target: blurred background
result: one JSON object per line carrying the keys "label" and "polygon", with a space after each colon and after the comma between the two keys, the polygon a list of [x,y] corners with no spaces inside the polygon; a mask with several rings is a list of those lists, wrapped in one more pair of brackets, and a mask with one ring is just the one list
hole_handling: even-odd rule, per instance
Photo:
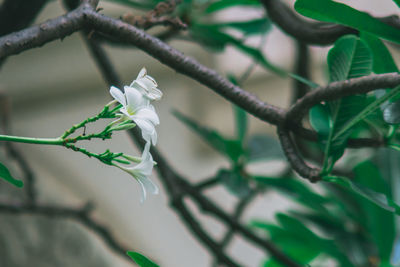
{"label": "blurred background", "polygon": [[[118,240],[132,250],[148,256],[162,266],[170,267],[179,266],[210,266],[211,258],[206,251],[191,235],[170,207],[163,189],[154,172],[152,180],[160,186],[161,192],[157,197],[152,195],[141,205],[139,184],[125,173],[80,154],[58,147],[18,144],[18,148],[27,158],[36,175],[36,188],[40,203],[58,204],[73,207],[80,207],[89,201],[95,205],[94,218],[109,228]],[[56,137],[73,124],[99,112],[111,99],[106,85],[79,34],[68,37],[8,58],[0,72],[0,92],[10,100],[10,127],[14,135],[34,137]],[[214,175],[221,167],[228,166],[229,162],[208,146],[172,115],[171,110],[177,110],[210,127],[215,128],[227,136],[234,136],[234,120],[231,104],[205,87],[173,71],[138,49],[105,46],[124,84],[130,84],[142,67],[146,67],[149,75],[155,78],[164,94],[163,99],[155,104],[161,123],[158,127],[159,142],[157,146],[166,157],[171,165],[192,182],[199,182]],[[94,233],[75,221],[28,215],[8,215],[0,214],[0,266],[132,266],[131,260],[115,255]],[[227,47],[223,52],[216,54],[195,43],[182,40],[170,40],[171,45],[224,75],[233,74],[241,76],[253,61],[232,47]],[[281,78],[257,66],[243,86],[267,102],[282,107],[289,106],[291,80]],[[267,36],[262,50],[271,62],[285,69],[292,69],[295,45],[294,41],[273,28],[272,33]],[[267,218],[273,221],[274,212],[288,208],[287,200],[272,192],[264,197],[258,197],[244,215],[242,220],[244,224],[252,218]],[[140,154],[126,133],[118,132],[108,141],[96,141],[85,144],[87,148],[100,153],[107,149],[136,155]],[[237,238],[229,248],[235,258],[249,266],[259,266],[265,254]],[[313,81],[324,83],[326,75],[325,61],[327,48],[312,48]],[[221,185],[207,191],[207,195],[226,210],[231,211],[237,199]],[[265,16],[264,10],[259,8],[231,9],[217,14],[218,18],[238,20]],[[351,1],[351,5],[361,9],[365,6],[376,15],[390,14],[394,4],[390,1]],[[65,13],[60,1],[50,1],[35,21],[41,22]],[[251,165],[251,173],[274,173],[282,170],[284,162],[274,161],[267,164],[259,163]],[[101,12],[116,19],[126,13],[128,9],[106,1],[100,1]],[[251,117],[250,122],[250,133],[275,135],[275,128]],[[225,230],[219,223],[197,212],[201,222],[216,237],[222,237]],[[18,202],[21,192],[2,182],[0,186],[0,199]],[[260,37],[250,38],[249,43],[256,44],[262,42]],[[101,129],[102,125],[86,128],[88,132]],[[11,165],[11,172],[18,178],[19,170]],[[0,161],[7,160],[4,152],[0,157]],[[144,12],[129,9],[133,14]],[[286,1],[291,7],[295,1]]]}

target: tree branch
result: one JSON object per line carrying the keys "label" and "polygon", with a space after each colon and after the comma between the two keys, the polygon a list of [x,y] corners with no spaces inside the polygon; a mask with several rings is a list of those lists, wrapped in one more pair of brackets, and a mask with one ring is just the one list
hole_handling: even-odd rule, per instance
{"label": "tree branch", "polygon": [[268,16],[280,29],[301,42],[304,43],[323,46],[331,44],[343,35],[350,34],[358,34],[357,30],[341,25],[313,22],[307,21],[301,18],[288,7],[279,0],[261,0],[261,2],[264,6],[267,12]]}
{"label": "tree branch", "polygon": [[359,78],[355,78],[343,81],[333,82],[325,86],[322,86],[313,90],[300,99],[291,107],[287,113],[287,123],[298,121],[301,121],[304,116],[308,112],[310,108],[322,101],[330,101],[339,99],[347,96],[367,93],[371,91],[383,88],[393,88],[400,85],[400,73],[384,73],[386,74],[381,74],[365,76]]}
{"label": "tree branch", "polygon": [[[300,266],[295,262],[283,253],[270,242],[262,239],[233,219],[227,214],[201,194],[200,194],[198,188],[190,184],[175,171],[156,148],[151,147],[151,153],[154,159],[157,163],[157,171],[161,180],[167,191],[171,204],[180,216],[188,221],[183,220],[187,226],[195,233],[197,238],[204,244],[208,250],[222,261],[229,266],[235,266],[233,262],[230,262],[228,258],[221,256],[219,251],[216,252],[215,242],[210,238],[203,234],[203,230],[199,226],[197,222],[191,217],[183,202],[183,196],[186,195],[192,199],[206,212],[211,214],[225,223],[234,231],[239,233],[246,239],[256,245],[263,248],[279,261],[284,264],[290,267]],[[136,127],[128,131],[139,148],[143,149],[145,143],[139,131]],[[110,73],[114,69],[109,60],[96,60],[96,64],[105,64],[102,66],[98,66],[101,71],[105,71],[110,70]],[[112,86],[111,81],[106,82],[108,86]],[[108,58],[104,53],[102,58]],[[117,79],[114,76],[112,80]]]}
{"label": "tree branch", "polygon": [[92,231],[104,241],[108,247],[123,258],[127,260],[126,252],[129,249],[118,243],[111,233],[106,227],[90,218],[90,212],[92,209],[92,205],[86,205],[82,208],[69,208],[58,206],[36,205],[14,205],[10,204],[0,203],[0,213],[7,214],[23,215],[25,214],[45,216],[50,218],[63,219],[69,218],[75,220],[80,223],[86,226],[90,230]]}

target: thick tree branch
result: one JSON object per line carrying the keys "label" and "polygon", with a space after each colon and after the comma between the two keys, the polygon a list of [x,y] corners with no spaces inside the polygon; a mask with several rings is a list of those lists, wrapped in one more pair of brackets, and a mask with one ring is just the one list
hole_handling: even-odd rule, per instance
{"label": "thick tree branch", "polygon": [[286,129],[284,124],[278,126],[277,131],[279,137],[280,143],[284,152],[292,167],[300,176],[309,180],[312,182],[316,182],[320,180],[320,170],[316,168],[310,166],[305,163],[298,151],[292,139],[288,130]]}
{"label": "thick tree branch", "polygon": [[301,18],[288,7],[279,0],[260,0],[266,9],[269,18],[283,31],[301,42],[316,45],[330,45],[343,35],[354,33],[355,34],[359,32],[351,28],[340,25],[312,22],[307,21]]}
{"label": "thick tree branch", "polygon": [[343,81],[333,82],[325,86],[322,86],[313,90],[300,99],[291,107],[287,113],[287,125],[292,122],[299,122],[309,110],[312,107],[322,101],[330,101],[339,99],[347,96],[367,93],[371,91],[383,88],[393,88],[400,85],[400,73],[387,73],[385,74],[371,75]]}
{"label": "thick tree branch", "polygon": [[[106,17],[95,12],[91,6],[87,4],[83,4],[78,8],[68,14],[22,31],[16,34],[10,35],[0,38],[0,58],[21,52],[27,49],[39,46],[58,38],[62,38],[70,34],[83,28],[94,29],[104,34],[111,35],[124,42],[130,43],[141,49],[161,62],[181,73],[194,79],[208,87],[231,102],[236,104],[251,114],[260,119],[274,125],[280,124],[283,120],[285,114],[285,110],[270,104],[265,103],[252,94],[231,83],[213,70],[202,65],[194,59],[187,56],[158,39],[132,26],[121,21]],[[311,140],[317,140],[316,133],[293,124],[289,127],[302,137]],[[348,143],[352,146],[357,147],[367,145],[371,145],[375,146],[378,142],[374,140],[355,140]]]}
{"label": "thick tree branch", "polygon": [[[348,34],[358,34],[358,30],[345,26],[331,23],[311,22],[301,18],[301,17],[294,12],[280,0],[260,0],[267,12],[268,16],[280,29],[299,41],[307,44],[325,46],[333,43],[342,36]],[[398,16],[393,15],[388,17],[376,18],[383,22],[400,29],[400,21]]]}

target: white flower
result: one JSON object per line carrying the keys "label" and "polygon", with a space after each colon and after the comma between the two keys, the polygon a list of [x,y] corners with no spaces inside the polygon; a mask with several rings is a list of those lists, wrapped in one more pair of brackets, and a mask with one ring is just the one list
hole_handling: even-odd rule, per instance
{"label": "white flower", "polygon": [[154,126],[159,124],[159,120],[158,116],[155,111],[154,107],[152,106],[147,98],[143,96],[141,92],[134,88],[129,86],[124,86],[125,93],[123,93],[116,87],[112,86],[110,89],[110,94],[123,106],[119,111],[132,120],[138,125],[142,132],[143,137],[146,142],[150,142],[155,145],[157,141],[157,133]]}
{"label": "white flower", "polygon": [[141,187],[142,193],[140,202],[143,203],[146,198],[148,192],[149,193],[154,194],[158,194],[159,192],[157,185],[152,182],[149,178],[151,175],[154,164],[153,159],[149,151],[150,147],[150,143],[146,143],[144,150],[142,154],[141,161],[139,164],[133,167],[125,167],[115,164],[119,168],[125,171],[134,177],[139,183]]}
{"label": "white flower", "polygon": [[146,97],[151,100],[160,100],[162,96],[162,92],[156,87],[158,86],[156,81],[151,76],[147,75],[147,73],[146,68],[143,67],[139,73],[136,79],[131,83],[130,87],[132,87],[138,90]]}

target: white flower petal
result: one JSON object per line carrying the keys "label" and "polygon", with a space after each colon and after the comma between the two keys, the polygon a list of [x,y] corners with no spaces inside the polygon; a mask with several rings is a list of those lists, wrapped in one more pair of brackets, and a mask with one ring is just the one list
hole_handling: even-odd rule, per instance
{"label": "white flower petal", "polygon": [[140,71],[136,79],[144,78],[147,74],[147,71],[145,67],[143,67]]}
{"label": "white flower petal", "polygon": [[122,92],[122,91],[117,88],[118,87],[111,86],[110,91],[110,93],[114,99],[118,101],[118,102],[124,106],[126,106],[126,101],[125,96]]}
{"label": "white flower petal", "polygon": [[143,96],[141,92],[134,88],[129,86],[125,86],[124,89],[127,102],[127,108],[128,112],[132,112],[142,106],[145,106],[148,102]]}
{"label": "white flower petal", "polygon": [[141,188],[141,192],[140,203],[142,203],[143,204],[146,199],[147,195],[146,190],[146,188],[142,181],[143,180],[138,179],[137,181],[139,182]]}
{"label": "white flower petal", "polygon": [[150,108],[153,106],[149,105],[151,106],[144,108],[137,110],[137,111],[134,116],[136,117],[140,117],[140,119],[146,120],[150,122],[155,125],[157,125],[160,123],[159,118],[157,114],[154,109],[155,108]]}
{"label": "white flower petal", "polygon": [[134,121],[142,131],[142,135],[143,139],[147,142],[152,142],[154,146],[155,145],[157,141],[157,133],[156,133],[154,124],[153,124],[147,120],[144,120],[140,118],[135,118],[137,117],[133,118]]}
{"label": "white flower petal", "polygon": [[156,88],[152,88],[152,90],[146,95],[149,99],[158,101],[159,100],[161,99],[163,95],[162,91]]}

